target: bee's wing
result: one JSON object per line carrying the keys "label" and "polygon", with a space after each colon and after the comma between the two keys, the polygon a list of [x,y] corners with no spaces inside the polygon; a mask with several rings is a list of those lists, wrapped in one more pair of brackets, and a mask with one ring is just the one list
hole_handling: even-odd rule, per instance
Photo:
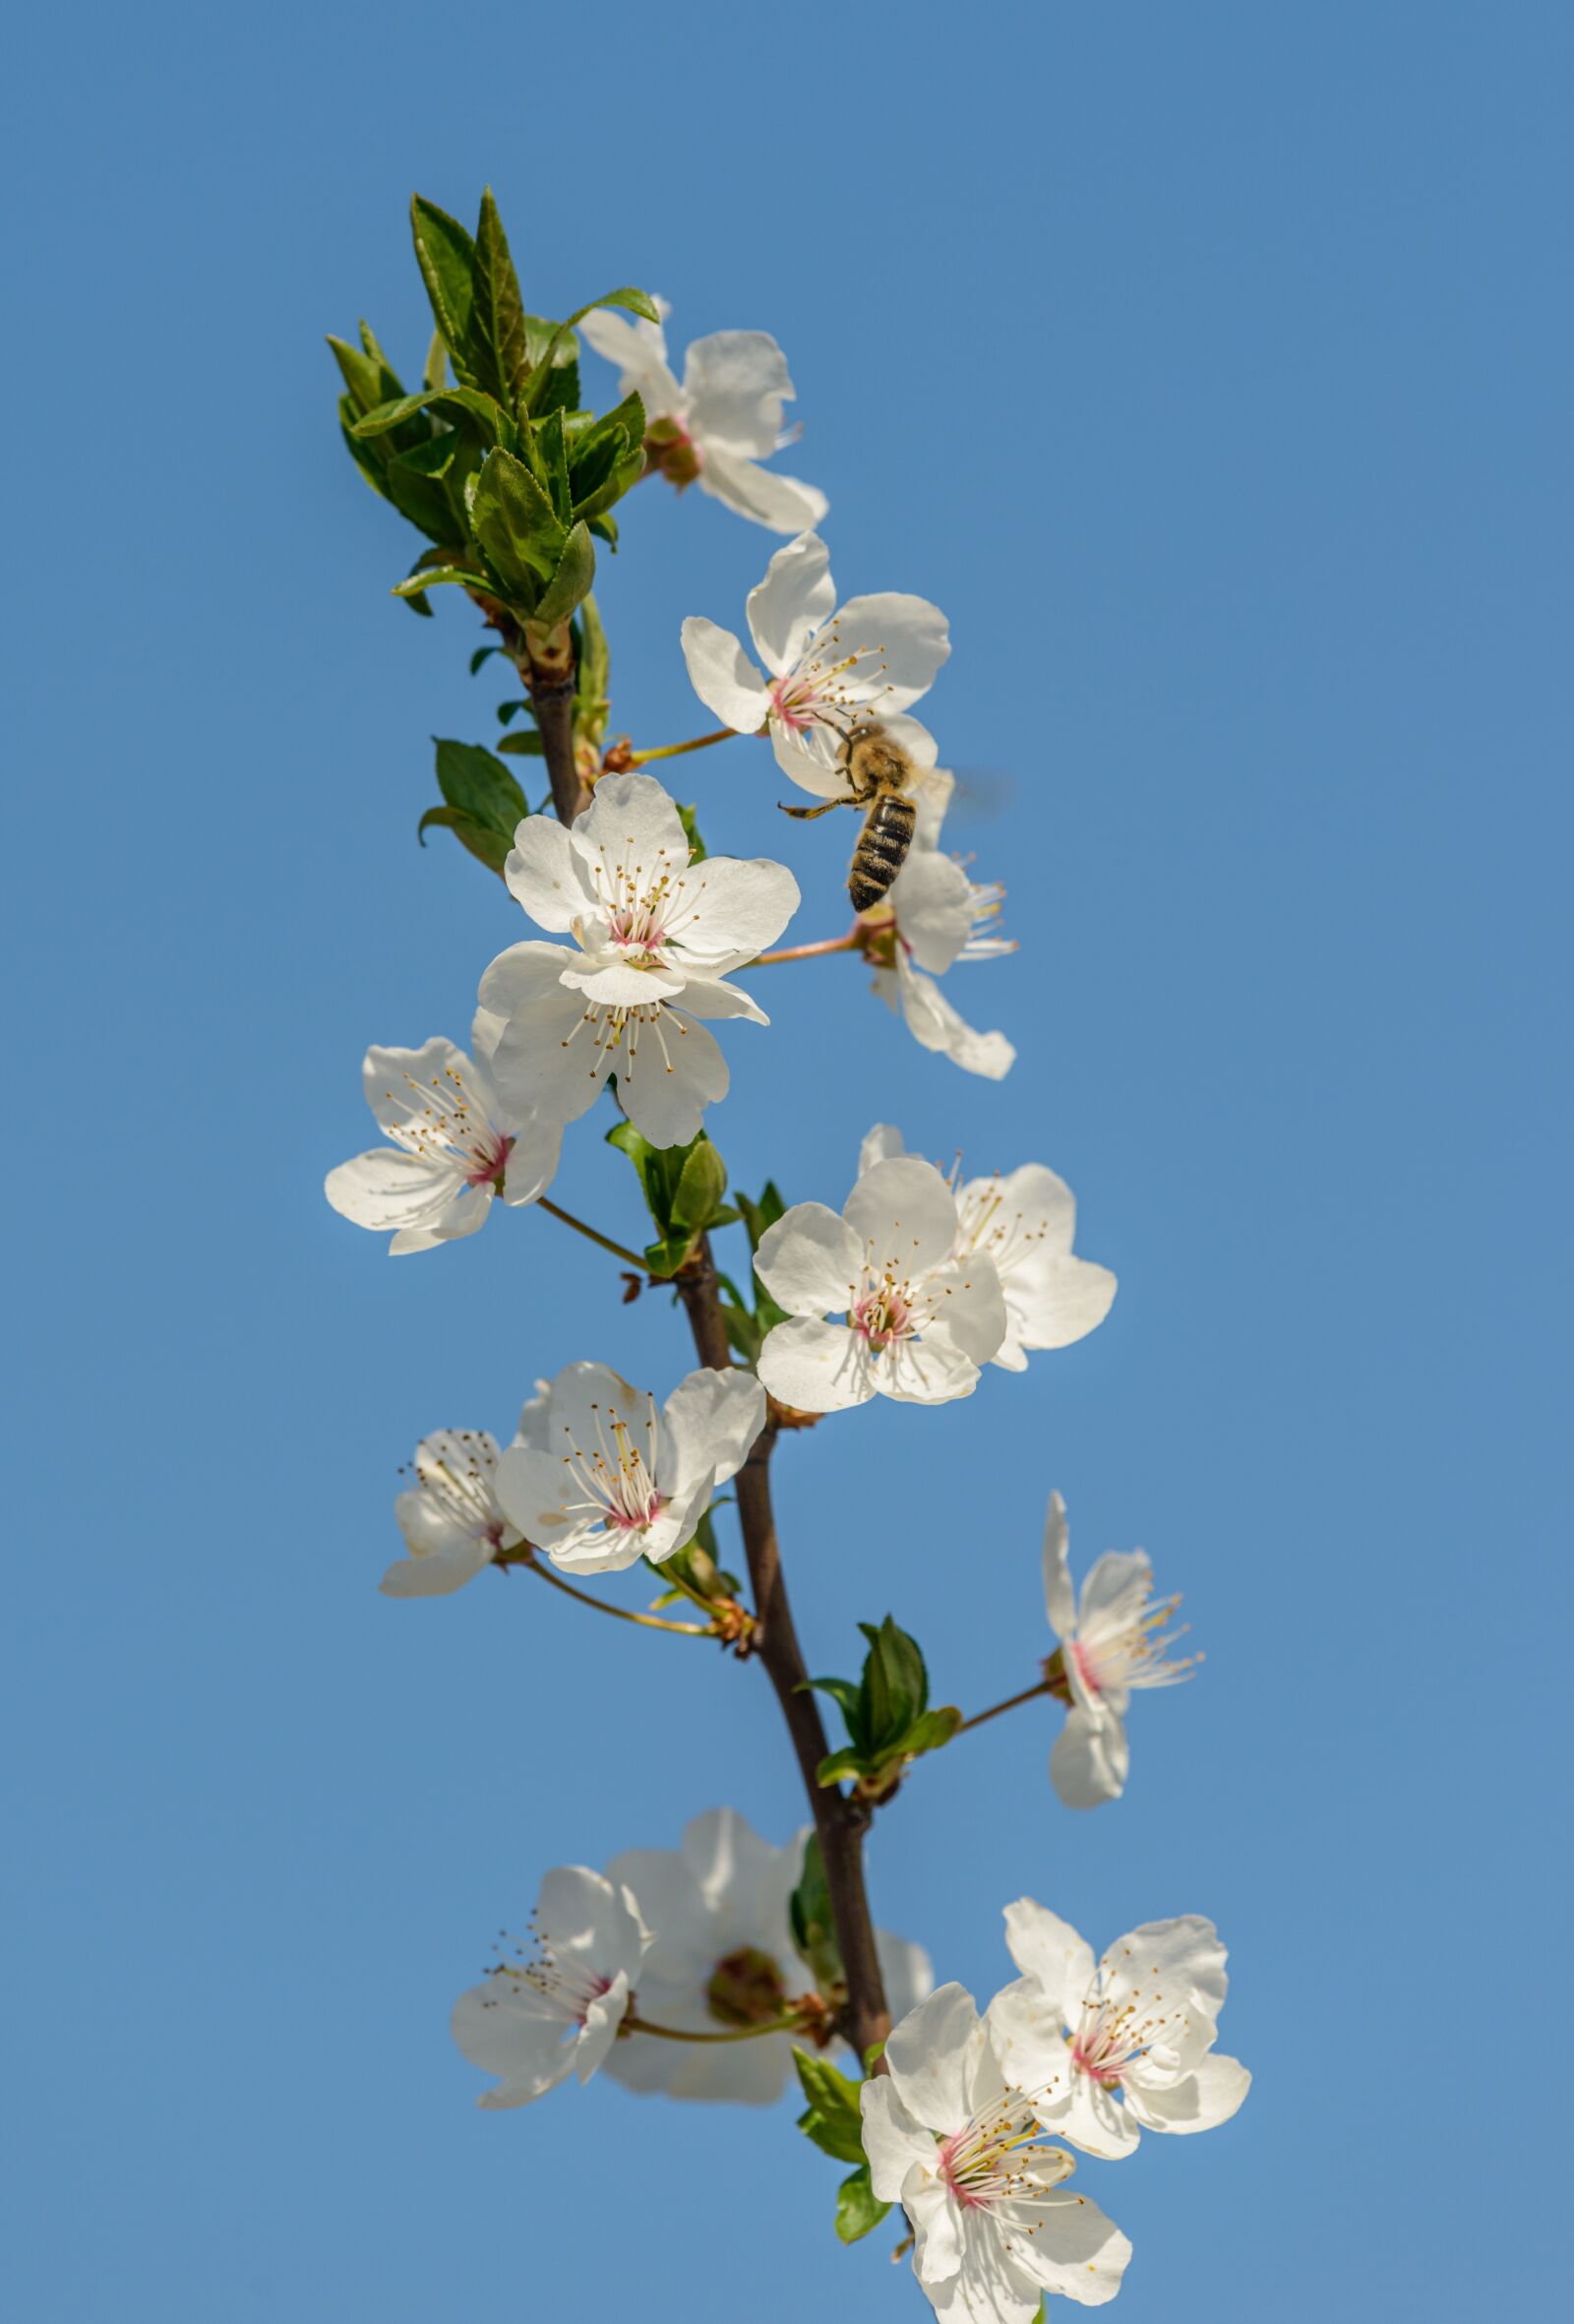
{"label": "bee's wing", "polygon": [[1005,812],[1014,801],[1018,786],[1016,775],[1002,769],[969,766],[954,770],[947,812],[949,826],[953,827],[994,821]]}

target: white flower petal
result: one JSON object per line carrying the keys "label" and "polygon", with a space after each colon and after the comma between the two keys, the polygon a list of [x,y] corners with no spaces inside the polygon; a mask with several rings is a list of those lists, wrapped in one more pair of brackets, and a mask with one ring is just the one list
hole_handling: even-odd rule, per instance
{"label": "white flower petal", "polygon": [[689,1481],[710,1470],[718,1483],[727,1481],[742,1467],[765,1421],[765,1392],[757,1379],[737,1369],[726,1372],[699,1370],[688,1375],[668,1399],[663,1412],[673,1444],[676,1466],[670,1490],[679,1494]]}
{"label": "white flower petal", "polygon": [[488,1061],[492,1081],[497,1082],[497,1050],[515,1013],[535,1005],[542,996],[561,986],[562,971],[579,957],[574,948],[528,939],[507,948],[490,962],[480,980],[479,999],[482,1011],[501,1020],[501,1028]]}
{"label": "white flower petal", "polygon": [[1133,2002],[1138,2015],[1169,2022],[1168,2043],[1180,2041],[1187,2019],[1216,2020],[1227,1994],[1226,1952],[1210,1920],[1190,1915],[1141,1926],[1117,1940],[1100,1959],[1104,1994],[1119,2007]]}
{"label": "white flower petal", "polygon": [[944,1264],[958,1232],[956,1203],[948,1183],[933,1165],[914,1156],[900,1155],[876,1163],[859,1178],[843,1208],[843,1218],[858,1243],[861,1258],[867,1255],[876,1274],[888,1267],[898,1280],[924,1275]]}
{"label": "white flower petal", "polygon": [[605,776],[596,784],[590,805],[573,826],[569,841],[585,866],[591,895],[601,898],[600,911],[621,900],[627,884],[644,887],[659,881],[677,881],[690,865],[691,846],[672,797],[655,776],[638,770]]}
{"label": "white flower petal", "polygon": [[798,908],[801,898],[797,880],[785,866],[772,860],[713,857],[696,866],[683,879],[673,904],[674,919],[680,923],[675,948],[681,958],[714,962],[723,973],[773,945]]}
{"label": "white flower petal", "polygon": [[467,2060],[502,2077],[498,2086],[482,2094],[481,2107],[500,2110],[529,2103],[560,2083],[572,2071],[574,2059],[562,2017],[543,2008],[530,2006],[534,1997],[526,1982],[499,1970],[483,1984],[461,1994],[451,2017],[451,2034]]}
{"label": "white flower petal", "polygon": [[1218,2052],[1202,2057],[1193,2071],[1172,2086],[1162,2089],[1138,2083],[1134,2076],[1127,2094],[1130,2109],[1145,2126],[1156,2131],[1189,2133],[1214,2127],[1231,2118],[1239,2110],[1249,2091],[1252,2075],[1239,2060]]}
{"label": "white flower petal", "polygon": [[581,851],[576,849],[569,829],[550,815],[529,816],[516,826],[514,847],[505,861],[505,881],[513,896],[538,925],[555,933],[569,933],[577,919],[601,909],[601,902]]}
{"label": "white flower petal", "polygon": [[1084,1580],[1080,1596],[1079,1621],[1084,1634],[1091,1637],[1125,1628],[1139,1614],[1152,1586],[1152,1567],[1147,1553],[1140,1549],[1129,1552],[1107,1551],[1096,1560]]}
{"label": "white flower petal", "polygon": [[987,1254],[975,1253],[965,1259],[933,1272],[925,1289],[935,1306],[935,1327],[940,1330],[978,1365],[990,1361],[1002,1343],[1006,1328],[1006,1311],[998,1273]]}
{"label": "white flower petal", "polygon": [[987,2034],[971,1993],[953,1981],[940,1987],[894,2028],[886,2044],[885,2056],[891,2080],[901,2104],[929,2129],[945,2137],[961,2128],[969,2117],[968,2095],[979,2051],[987,2045]]}
{"label": "white flower petal", "polygon": [[1021,1898],[1004,1908],[1006,1947],[1019,1970],[1037,1983],[1048,2008],[1066,2024],[1074,2024],[1094,1977],[1095,1965],[1092,1948],[1073,1926],[1032,1899]]}
{"label": "white flower petal", "polygon": [[864,1254],[859,1237],[841,1216],[820,1202],[795,1204],[765,1231],[756,1255],[756,1271],[773,1299],[790,1316],[815,1317],[844,1311],[857,1289]]}
{"label": "white flower petal", "polygon": [[918,967],[937,975],[944,972],[956,961],[974,929],[974,887],[963,867],[948,855],[916,849],[911,853],[888,893],[901,936]]}
{"label": "white flower petal", "polygon": [[396,1561],[388,1568],[379,1585],[381,1592],[394,1598],[410,1599],[452,1594],[476,1576],[491,1561],[493,1554],[489,1544],[471,1539],[444,1550]]}
{"label": "white flower petal", "polygon": [[820,522],[828,512],[828,499],[817,488],[791,476],[766,469],[724,449],[706,443],[703,449],[697,481],[701,490],[742,516],[779,534],[796,534]]}
{"label": "white flower petal", "polygon": [[900,2199],[908,2172],[916,2166],[932,2169],[936,2146],[933,2132],[904,2107],[890,2075],[878,2075],[866,2080],[861,2087],[862,2137],[871,2171],[873,2190],[878,2199],[892,2203]]}
{"label": "white flower petal", "polygon": [[685,974],[681,1006],[685,1014],[712,1021],[739,1019],[767,1026],[770,1019],[751,994],[715,975]]}
{"label": "white flower petal", "polygon": [[413,1228],[430,1228],[449,1208],[463,1186],[457,1172],[449,1166],[394,1147],[382,1147],[368,1151],[334,1168],[325,1179],[325,1192],[332,1206],[342,1216],[365,1228],[386,1232]]}
{"label": "white flower petal", "polygon": [[770,706],[768,693],[737,637],[704,617],[689,616],[682,625],[681,643],[691,682],[699,699],[725,726],[745,734],[756,733],[764,724]]}
{"label": "white flower petal", "polygon": [[1022,2271],[1047,2293],[1087,2305],[1105,2304],[1116,2296],[1133,2249],[1129,2241],[1093,2201],[1063,2186],[1051,2189],[1034,2212],[1039,2223],[1032,2234],[1011,2237],[1011,2254]]}
{"label": "white flower petal", "polygon": [[778,718],[771,717],[769,732],[772,750],[779,768],[800,787],[821,799],[848,800],[847,773],[838,762],[842,744],[841,734],[825,724],[817,724],[803,733],[788,730]]}
{"label": "white flower petal", "polygon": [[923,1946],[878,1927],[876,1931],[876,1947],[888,2008],[893,2019],[903,2018],[934,1990],[934,1974],[931,1956]]}
{"label": "white flower petal", "polygon": [[[624,1070],[623,1052],[606,1040],[592,1004],[555,978],[542,982],[533,997],[512,1014],[493,1058],[493,1071],[507,1105],[564,1125],[579,1118],[593,1104],[610,1070]],[[564,952],[565,964],[580,956]]]}
{"label": "white flower petal", "polygon": [[619,1093],[636,1128],[655,1145],[665,1147],[688,1143],[700,1130],[704,1107],[725,1097],[731,1078],[720,1047],[704,1025],[666,1007],[657,1025],[639,1027],[636,1050],[626,1045],[610,1054],[610,1063],[619,1074]]}
{"label": "white flower petal", "polygon": [[1002,1078],[1015,1060],[1014,1046],[999,1031],[980,1033],[966,1023],[930,978],[914,967],[898,948],[897,970],[901,1010],[911,1032],[924,1048],[944,1053],[964,1070],[993,1079]]}
{"label": "white flower petal", "polygon": [[814,530],[805,531],[773,555],[761,581],[751,591],[747,603],[748,621],[755,645],[768,673],[779,678],[795,668],[815,633],[832,615],[835,599],[825,544]]}
{"label": "white flower petal", "polygon": [[642,317],[631,321],[610,310],[598,308],[583,317],[575,328],[596,353],[620,368],[619,398],[637,392],[644,402],[647,418],[672,416],[682,408],[683,394],[667,363],[665,335],[660,325]]}
{"label": "white flower petal", "polygon": [[878,1390],[894,1400],[928,1405],[952,1400],[973,1393],[980,1375],[974,1362],[945,1335],[936,1331],[920,1341],[900,1340],[872,1359],[871,1375]]}
{"label": "white flower petal", "polygon": [[860,1178],[878,1161],[905,1156],[907,1150],[901,1131],[890,1125],[876,1125],[866,1135],[860,1147],[859,1172]]}
{"label": "white flower petal", "polygon": [[777,1325],[766,1336],[758,1363],[758,1376],[772,1395],[794,1409],[824,1413],[848,1409],[867,1401],[878,1391],[867,1339],[844,1326],[802,1315]]}
{"label": "white flower petal", "polygon": [[950,650],[945,617],[935,605],[919,597],[899,592],[884,592],[851,598],[835,614],[835,660],[856,654],[866,657],[846,680],[848,694],[865,702],[877,717],[905,710],[929,690]]}
{"label": "white flower petal", "polygon": [[1058,1639],[1063,1642],[1074,1637],[1076,1628],[1076,1603],[1068,1565],[1069,1539],[1065,1502],[1058,1490],[1051,1493],[1047,1515],[1043,1549],[1043,1577],[1046,1608],[1049,1622]]}
{"label": "white flower petal", "polygon": [[1072,1255],[1036,1252],[1012,1268],[1009,1293],[1018,1318],[1018,1333],[1023,1348],[1042,1351],[1073,1344],[1099,1325],[1110,1312],[1118,1288],[1115,1274],[1101,1265]]}
{"label": "white flower petal", "polygon": [[536,1201],[554,1180],[561,1158],[563,1126],[552,1119],[533,1116],[525,1120],[515,1133],[505,1167],[501,1195],[506,1204],[516,1206]]}
{"label": "white flower petal", "polygon": [[756,331],[721,331],[692,341],[687,352],[684,383],[691,434],[709,450],[714,445],[748,459],[765,459],[774,451],[782,431],[784,401],[793,398],[794,392],[783,350],[770,335]]}
{"label": "white flower petal", "polygon": [[1063,1805],[1086,1810],[1121,1797],[1129,1771],[1129,1745],[1122,1722],[1111,1709],[1098,1716],[1077,1704],[1068,1710],[1063,1728],[1052,1748],[1049,1765],[1052,1784]]}
{"label": "white flower petal", "polygon": [[582,2029],[575,2049],[575,2070],[578,2081],[582,2086],[606,2059],[617,2038],[631,2000],[629,1980],[626,1972],[620,1971],[605,1991],[586,2004]]}

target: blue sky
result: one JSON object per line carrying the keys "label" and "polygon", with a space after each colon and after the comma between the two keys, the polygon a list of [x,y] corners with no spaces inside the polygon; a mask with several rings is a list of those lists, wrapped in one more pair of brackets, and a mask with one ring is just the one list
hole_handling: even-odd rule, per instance
{"label": "blue sky", "polygon": [[[1128,1798],[1092,1818],[1059,1811],[1044,1778],[1054,1717],[1015,1713],[930,1762],[876,1831],[877,1912],[985,1994],[1007,1975],[999,1907],[1029,1892],[1100,1937],[1176,1911],[1212,1914],[1233,1950],[1227,2041],[1258,2077],[1235,2124],[1082,2175],[1135,2239],[1126,2324],[1543,2315],[1560,2283],[1558,1952],[1567,1900],[1553,1773],[1567,1749],[1566,1339],[1569,1102],[1557,1030],[1568,852],[1568,12],[1546,5],[837,10],[833,18],[615,7],[468,20],[408,7],[86,8],[12,34],[11,248],[8,947],[37,1056],[8,1149],[23,1324],[10,1395],[8,2248],[15,2310],[45,2324],[421,2324],[448,2312],[729,2324],[740,2313],[924,2314],[883,2234],[844,2254],[828,2229],[835,2171],[778,2114],[717,2117],[593,2086],[515,2116],[482,2115],[445,2016],[550,1865],[674,1842],[692,1812],[727,1801],[781,1840],[803,1813],[761,1676],[492,1579],[435,1607],[380,1600],[397,1465],[435,1425],[507,1426],[535,1376],[597,1355],[664,1388],[688,1362],[679,1320],[537,1214],[396,1266],[321,1200],[323,1171],[366,1142],[361,1049],[464,1028],[479,968],[524,929],[506,893],[444,837],[416,848],[434,733],[485,740],[501,688],[464,672],[473,629],[455,604],[420,627],[387,595],[413,543],[342,456],[324,336],[366,316],[409,371],[427,336],[402,215],[412,185],[466,215],[492,181],[534,307],[561,313],[613,280],[665,291],[676,334],[763,326],[786,346],[842,589],[911,588],[946,608],[955,653],[929,704],[947,757],[1012,777],[1003,812],[967,832],[982,874],[1007,877],[1015,960],[966,970],[961,1004],[1022,1052],[1009,1080],[984,1085],[912,1046],[842,959],[778,972],[771,1032],[731,1039],[735,1092],[712,1126],[735,1178],[839,1203],[872,1120],[981,1169],[1044,1158],[1079,1193],[1082,1248],[1121,1276],[1113,1317],[1091,1341],[932,1416],[881,1405],[784,1451],[778,1495],[800,1621],[817,1668],[848,1666],[856,1621],[892,1611],[929,1645],[938,1695],[974,1707],[1032,1679],[1044,1498],[1065,1492],[1078,1555],[1144,1542],[1209,1658],[1194,1685],[1137,1703]],[[735,622],[771,542],[712,504],[647,485],[604,579],[618,725],[652,744],[698,730],[676,641],[687,612]],[[785,831],[762,749],[701,758],[684,789],[726,850],[796,852],[805,938],[841,928],[842,818]],[[616,1235],[637,1234],[631,1177],[583,1129],[563,1186]]]}

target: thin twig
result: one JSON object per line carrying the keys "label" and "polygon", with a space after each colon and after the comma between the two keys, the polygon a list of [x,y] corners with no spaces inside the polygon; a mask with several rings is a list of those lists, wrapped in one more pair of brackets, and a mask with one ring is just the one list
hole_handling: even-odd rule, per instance
{"label": "thin twig", "polygon": [[631,767],[637,767],[651,762],[688,754],[736,737],[738,730],[723,728],[678,744],[634,751],[627,753],[627,764]]}
{"label": "thin twig", "polygon": [[647,1628],[696,1637],[713,1637],[717,1634],[713,1624],[702,1625],[673,1621],[618,1607],[581,1590],[566,1581],[530,1550],[509,1561],[519,1564],[574,1600],[609,1617]]}
{"label": "thin twig", "polygon": [[539,1207],[598,1246],[644,1274],[648,1271],[646,1259],[624,1245],[604,1235],[543,1195],[537,1198]]}
{"label": "thin twig", "polygon": [[763,952],[743,965],[747,967],[787,963],[856,949],[860,942],[861,930],[856,926],[844,936],[808,945]]}
{"label": "thin twig", "polygon": [[761,2038],[787,2032],[804,2031],[803,2019],[796,2014],[782,2016],[773,2020],[733,2030],[716,2032],[679,2029],[656,2024],[630,2013],[623,2019],[623,2031],[630,2033],[638,2033],[673,2041],[701,2044],[723,2044]]}
{"label": "thin twig", "polygon": [[1042,1681],[984,1710],[963,1721],[953,1733],[957,1735],[975,1728],[1028,1701],[1054,1692],[1055,1688],[1051,1681]]}

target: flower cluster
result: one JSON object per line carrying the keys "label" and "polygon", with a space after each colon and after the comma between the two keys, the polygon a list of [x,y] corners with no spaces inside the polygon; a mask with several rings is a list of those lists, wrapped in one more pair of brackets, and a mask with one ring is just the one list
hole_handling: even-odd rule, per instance
{"label": "flower cluster", "polygon": [[[764,1673],[780,1701],[815,1821],[774,1845],[728,1807],[696,1816],[676,1846],[548,1872],[529,1930],[454,2008],[454,2041],[492,2080],[480,2104],[514,2109],[601,2070],[634,2094],[768,2107],[796,2080],[810,2102],[799,2128],[844,2166],[836,2230],[852,2241],[899,2205],[917,2283],[948,2324],[1033,2324],[1047,2295],[1101,2305],[1119,2293],[1131,2244],[1073,2178],[1077,2154],[1118,2163],[1148,2133],[1190,2133],[1228,2121],[1250,2087],[1245,2068],[1216,2049],[1226,1958],[1212,1924],[1196,1915],[1142,1924],[1099,1956],[1062,1918],[1024,1897],[1004,1912],[1014,1977],[983,2009],[959,1983],[936,1986],[928,1953],[873,1924],[862,1865],[866,1827],[934,1752],[1022,1702],[1064,1711],[1049,1759],[1053,1790],[1073,1809],[1114,1803],[1128,1783],[1130,1698],[1191,1675],[1144,1552],[1107,1552],[1074,1589],[1064,1500],[1050,1496],[1042,1582],[1053,1642],[1032,1683],[972,1716],[932,1697],[928,1662],[892,1613],[866,1622],[862,1678],[811,1678],[797,1642],[768,1483],[776,1443],[878,1399],[919,1407],[1031,1392],[1000,1378],[1084,1340],[1112,1312],[1116,1274],[1078,1252],[1072,1190],[1041,1160],[971,1177],[911,1152],[890,1124],[870,1129],[842,1207],[731,1189],[706,1119],[730,1088],[724,1026],[769,1027],[749,974],[817,952],[852,952],[922,1047],[998,1081],[1016,1055],[1004,1033],[971,1026],[941,985],[954,968],[1014,949],[997,931],[1004,891],[941,845],[958,783],[915,715],[951,653],[946,617],[924,597],[891,591],[837,600],[817,489],[768,468],[794,388],[774,338],[724,331],[690,345],[681,383],[668,363],[662,303],[626,289],[557,327],[525,315],[490,195],[476,238],[418,201],[415,231],[442,342],[423,396],[392,395],[382,354],[338,347],[362,467],[435,543],[402,590],[457,584],[481,610],[529,697],[500,751],[546,762],[556,813],[532,812],[504,760],[471,745],[441,745],[446,816],[534,929],[481,970],[468,1053],[446,1039],[365,1053],[363,1089],[385,1142],[328,1174],[329,1202],[403,1255],[473,1236],[497,1202],[549,1214],[619,1260],[626,1299],[664,1286],[691,1327],[696,1363],[659,1398],[605,1362],[575,1358],[537,1381],[511,1438],[447,1427],[422,1437],[394,1509],[404,1552],[381,1581],[390,1598],[452,1596],[495,1565],[629,1624],[706,1641]],[[787,536],[746,603],[749,641],[698,615],[681,625],[687,672],[720,731],[647,751],[604,740],[611,663],[589,590],[596,539],[617,541],[611,507],[640,477],[660,474]],[[847,935],[776,950],[802,899],[786,864],[708,853],[695,820],[644,766],[740,736],[767,739],[774,766],[822,813],[845,804],[862,812]],[[641,1252],[564,1207],[548,1191],[576,1172],[571,1130],[603,1103],[655,1231]],[[615,412],[578,411],[575,328],[622,375]],[[582,1584],[640,1572],[659,1593],[643,1611]],[[716,1524],[731,1501],[750,1584],[725,1569]],[[825,1731],[822,1696],[846,1723],[840,1748]]]}

